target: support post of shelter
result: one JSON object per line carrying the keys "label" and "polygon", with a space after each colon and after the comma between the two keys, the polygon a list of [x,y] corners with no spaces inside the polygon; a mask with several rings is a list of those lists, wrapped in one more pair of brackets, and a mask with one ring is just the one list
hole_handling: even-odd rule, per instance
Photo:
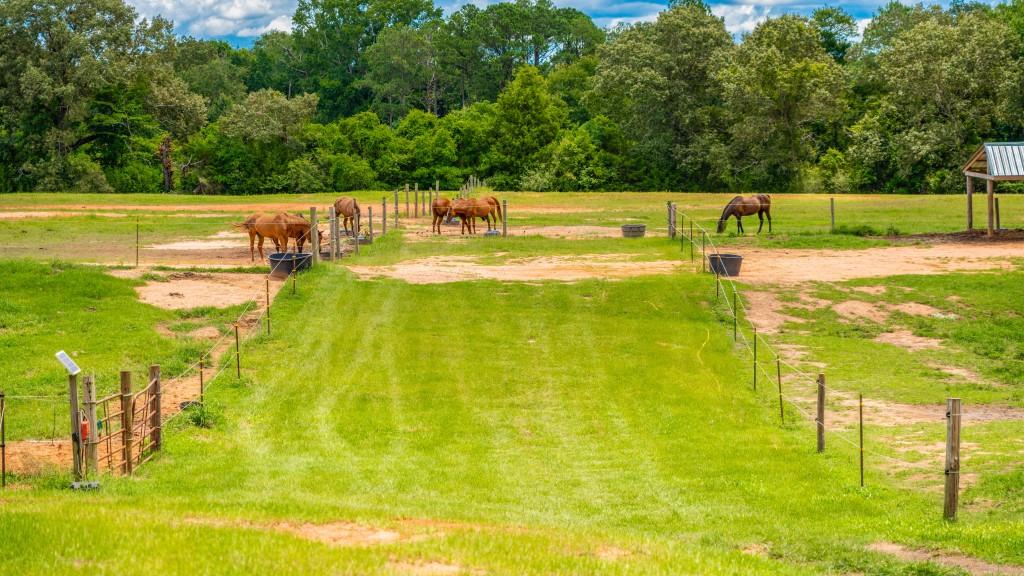
{"label": "support post of shelter", "polygon": [[987,234],[989,237],[993,237],[995,232],[994,227],[994,192],[995,184],[993,180],[986,180],[987,198]]}

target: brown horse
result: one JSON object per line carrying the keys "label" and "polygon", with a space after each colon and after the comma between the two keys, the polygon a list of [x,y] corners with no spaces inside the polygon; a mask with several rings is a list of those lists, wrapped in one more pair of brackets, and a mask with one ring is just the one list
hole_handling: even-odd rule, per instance
{"label": "brown horse", "polygon": [[356,199],[352,197],[340,197],[334,204],[336,216],[342,216],[343,220],[343,226],[346,235],[350,235],[349,230],[349,225],[351,223],[354,235],[358,233],[355,229],[355,220],[356,216],[361,216],[361,209]]}
{"label": "brown horse", "polygon": [[475,219],[478,218],[484,219],[487,223],[490,230],[490,224],[489,217],[494,208],[486,200],[471,198],[457,200],[452,203],[451,213],[459,217],[462,223],[460,234],[465,234],[467,229],[471,235],[476,233]]}
{"label": "brown horse", "polygon": [[[280,252],[287,252],[289,241],[295,239],[296,249],[301,253],[304,243],[309,240],[311,227],[309,222],[305,218],[284,213],[276,214],[255,214],[250,216],[241,224],[234,225],[249,232],[251,256],[254,260],[253,247],[253,240],[258,239],[258,250],[262,261],[265,257],[263,247],[265,238],[270,238],[274,244],[276,250]],[[318,238],[323,242],[323,232],[318,230]]]}
{"label": "brown horse", "polygon": [[441,226],[446,218],[449,216],[452,207],[452,203],[448,198],[438,197],[433,199],[431,203],[432,223],[432,233],[435,232],[441,235]]}
{"label": "brown horse", "polygon": [[739,234],[744,234],[741,217],[757,214],[760,222],[757,233],[760,234],[763,227],[765,215],[767,216],[770,234],[772,232],[771,205],[771,197],[767,195],[757,195],[749,197],[736,196],[726,206],[718,222],[717,230],[718,234],[724,232],[728,218],[734,216],[737,222],[737,229]]}
{"label": "brown horse", "polygon": [[[287,220],[287,233],[289,237],[296,240],[296,252],[302,252],[305,242],[310,239],[310,222],[301,215],[290,215],[286,213],[281,213]],[[323,232],[318,228],[317,232],[318,236],[319,244],[323,245],[324,236]]]}
{"label": "brown horse", "polygon": [[[258,236],[262,247],[263,237],[256,229],[255,224],[257,220],[269,215],[260,213],[256,213],[247,217],[245,221],[240,224],[233,224],[234,227],[246,230],[249,237],[251,261],[255,261],[255,241]],[[273,240],[276,249],[280,252],[279,244],[276,236]],[[263,257],[261,251],[261,259]]]}

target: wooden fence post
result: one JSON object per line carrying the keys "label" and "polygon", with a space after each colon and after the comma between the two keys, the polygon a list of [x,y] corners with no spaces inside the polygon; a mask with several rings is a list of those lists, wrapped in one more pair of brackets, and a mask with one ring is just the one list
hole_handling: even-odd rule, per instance
{"label": "wooden fence post", "polygon": [[319,259],[319,251],[318,244],[319,240],[317,232],[317,207],[310,207],[310,229],[309,238],[311,257],[311,264],[314,265],[318,263]]}
{"label": "wooden fence post", "polygon": [[863,395],[862,392],[859,396],[859,456],[860,478],[860,486],[864,488],[864,435],[863,412]]}
{"label": "wooden fence post", "polygon": [[776,363],[777,372],[778,392],[780,408],[780,423],[784,425],[784,405],[782,389],[781,370],[781,360],[777,356]]}
{"label": "wooden fence post", "polygon": [[373,207],[369,205],[368,210],[368,238],[372,244],[374,238],[373,227]]}
{"label": "wooden fence post", "polygon": [[947,398],[947,431],[945,465],[944,519],[955,520],[957,515],[960,468],[960,443],[961,421],[961,398]]}
{"label": "wooden fence post", "polygon": [[354,237],[354,251],[355,255],[359,255],[360,251],[360,227],[361,229],[360,215],[358,212],[354,217],[355,236]]}
{"label": "wooden fence post", "polygon": [[405,194],[405,217],[408,218],[410,217],[410,200],[409,195],[410,191],[408,183],[406,183],[404,188]]}
{"label": "wooden fence post", "polygon": [[269,285],[269,275],[265,280],[266,311],[267,325],[267,335],[270,336],[271,334],[271,303]]}
{"label": "wooden fence post", "polygon": [[236,353],[236,378],[240,378],[240,353],[239,330],[239,326],[237,322],[233,324],[234,328],[234,332]]}
{"label": "wooden fence post", "polygon": [[667,219],[668,235],[670,239],[675,239],[675,230],[673,225],[672,202],[670,201],[666,201]]}
{"label": "wooden fence post", "polygon": [[0,392],[0,488],[6,488],[6,400],[4,392]]}
{"label": "wooden fence post", "polygon": [[336,260],[336,251],[338,243],[338,239],[335,234],[336,222],[336,212],[333,205],[329,207],[329,233],[330,243],[331,261]]}
{"label": "wooden fence post", "polygon": [[387,223],[387,201],[386,197],[382,197],[381,212],[382,219],[381,226],[381,236],[386,235]]}
{"label": "wooden fence post", "polygon": [[823,453],[825,449],[825,375],[819,372],[817,380],[817,410],[816,421],[817,443],[817,453]]}
{"label": "wooden fence post", "polygon": [[397,231],[399,228],[399,190],[396,189],[394,192],[394,227]]}
{"label": "wooden fence post", "polygon": [[73,476],[76,482],[82,480],[82,440],[80,436],[81,426],[79,407],[78,386],[77,375],[69,375],[68,381],[69,391],[69,400],[73,464]]}
{"label": "wooden fence post", "polygon": [[150,381],[154,387],[152,394],[152,407],[149,426],[150,430],[150,437],[153,451],[159,451],[162,447],[162,424],[161,420],[162,396],[161,370],[159,365],[151,365],[149,369],[149,375]]}
{"label": "wooden fence post", "polygon": [[85,412],[89,427],[89,435],[86,441],[86,471],[91,470],[94,474],[99,471],[98,464],[98,437],[95,384],[93,375],[86,375],[83,382],[84,404]]}
{"label": "wooden fence post", "polygon": [[834,233],[835,231],[835,202],[834,197],[830,197],[830,212],[831,232]]}
{"label": "wooden fence post", "polygon": [[120,382],[122,418],[122,447],[123,469],[125,474],[130,475],[133,469],[132,456],[133,428],[131,371],[121,371],[120,376]]}
{"label": "wooden fence post", "polygon": [[504,199],[502,201],[502,236],[507,238],[507,234],[508,230],[507,228],[508,206],[508,201]]}

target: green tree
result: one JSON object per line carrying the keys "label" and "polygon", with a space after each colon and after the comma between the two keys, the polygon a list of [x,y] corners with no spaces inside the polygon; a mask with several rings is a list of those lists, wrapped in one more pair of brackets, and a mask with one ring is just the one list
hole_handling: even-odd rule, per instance
{"label": "green tree", "polygon": [[823,7],[815,10],[812,15],[811,22],[818,32],[822,46],[837,62],[844,63],[848,51],[853,44],[852,40],[858,33],[856,22],[852,16],[841,8],[835,7]]}
{"label": "green tree", "polygon": [[802,169],[816,161],[819,143],[812,128],[817,124],[827,123],[841,117],[840,96],[845,87],[842,70],[820,45],[818,33],[807,20],[796,16],[784,16],[761,23],[745,40],[738,50],[733,63],[722,71],[729,109],[732,113],[731,144],[736,185],[758,189],[787,189],[792,185]]}
{"label": "green tree", "polygon": [[536,67],[524,66],[518,70],[512,83],[498,98],[493,126],[491,130],[491,147],[486,161],[493,181],[498,187],[508,188],[515,187],[529,166],[539,164],[538,160],[556,138],[567,120],[567,109],[563,102],[549,93],[546,82]]}

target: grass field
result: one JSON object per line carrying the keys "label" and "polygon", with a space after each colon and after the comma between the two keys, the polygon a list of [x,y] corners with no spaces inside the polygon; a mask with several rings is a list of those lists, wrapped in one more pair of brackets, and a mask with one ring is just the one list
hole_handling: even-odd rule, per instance
{"label": "grass field", "polygon": [[[273,304],[274,332],[245,342],[243,378],[223,374],[207,393],[209,428],[176,419],[168,428],[166,452],[131,478],[104,477],[100,492],[71,492],[63,475],[15,479],[22,489],[0,494],[0,574],[140,573],[423,574],[959,574],[964,569],[870,551],[870,544],[895,543],[910,549],[952,552],[994,564],[1024,565],[1021,422],[994,422],[965,429],[965,441],[979,447],[968,461],[981,476],[965,492],[965,506],[957,523],[941,521],[941,465],[929,464],[929,455],[893,451],[893,441],[917,434],[923,443],[942,441],[941,422],[870,429],[869,451],[924,462],[921,470],[897,470],[874,456],[868,461],[866,489],[858,486],[855,447],[832,440],[825,455],[814,454],[812,425],[792,411],[782,427],[770,390],[751,391],[749,363],[724,326],[710,277],[689,270],[623,280],[508,282],[483,280],[421,285],[390,279],[359,280],[343,266],[325,265],[302,277],[297,295],[282,290]],[[881,328],[865,321],[845,322],[831,309],[784,309],[795,319],[772,341],[809,347],[808,361],[827,362],[831,386],[888,401],[933,404],[956,392],[968,403],[1023,405],[1018,354],[1020,303],[1014,296],[1021,272],[998,274],[955,274],[814,285],[800,290],[833,303],[854,299],[896,305],[911,299],[961,316],[959,322],[894,313],[892,321],[947,342],[948,350],[911,353],[871,341]],[[182,362],[191,358],[189,338],[161,338],[153,328],[162,323],[181,335],[195,323],[217,324],[238,310],[205,310],[202,315],[159,310],[133,299],[134,280],[115,279],[94,268],[57,263],[5,260],[15,274],[1,277],[0,344],[8,356],[32,357],[31,369],[6,388],[38,393],[57,378],[50,350],[87,326],[111,337],[84,336],[76,345],[98,370],[111,373],[124,363]],[[612,238],[573,240],[533,237],[464,241],[410,241],[392,233],[349,262],[379,267],[428,256],[477,257],[495,265],[521,258],[620,255],[640,261],[677,259],[680,246],[655,237],[628,244]],[[628,217],[659,225],[667,195],[512,195],[509,200],[531,207],[585,205],[585,212],[511,215],[533,225],[613,225]],[[858,204],[863,223],[884,230],[894,220],[904,232],[956,231],[960,199],[928,197]],[[794,229],[787,237],[725,240],[759,247],[829,245],[827,201],[819,218],[820,197],[783,197],[777,222]],[[94,233],[76,219],[91,219],[100,228],[122,226],[118,217],[77,216],[0,221],[1,226],[69,245]],[[178,204],[185,198],[59,195],[38,197],[0,196],[0,209],[34,210],[41,206]],[[160,240],[204,237],[223,230],[233,213],[224,218],[197,218]],[[987,385],[940,379],[930,364],[937,362],[975,369]],[[720,195],[676,196],[681,206],[691,203],[702,221],[713,221]],[[936,210],[922,221],[897,217],[920,203]],[[847,248],[887,243],[850,235],[837,243]],[[243,200],[198,198],[196,210]],[[19,420],[16,427],[44,432],[51,423]],[[782,300],[801,298],[798,289],[772,288]],[[891,286],[884,294],[859,293],[855,286]],[[13,358],[2,359],[4,374],[21,370]],[[839,199],[851,212],[859,197]],[[139,221],[162,218],[143,210]]]}

